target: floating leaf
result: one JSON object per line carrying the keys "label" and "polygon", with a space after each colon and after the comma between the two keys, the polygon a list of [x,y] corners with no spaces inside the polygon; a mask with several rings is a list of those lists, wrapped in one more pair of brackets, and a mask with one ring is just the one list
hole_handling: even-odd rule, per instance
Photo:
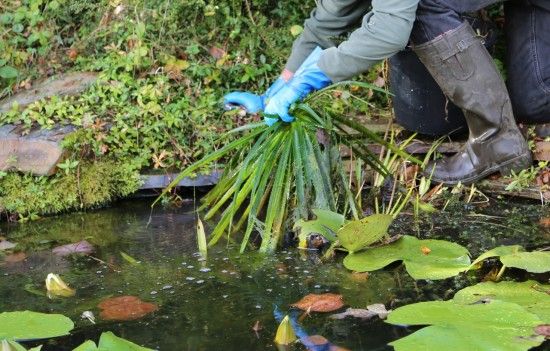
{"label": "floating leaf", "polygon": [[124,260],[133,265],[139,265],[141,262],[137,260],[131,256],[126,253],[122,251],[120,251],[120,253]]}
{"label": "floating leaf", "polygon": [[516,245],[512,246],[503,246],[495,248],[484,253],[480,256],[472,263],[472,267],[477,265],[485,259],[493,257],[498,257],[504,266],[522,269],[532,273],[544,273],[550,271],[550,252],[548,251],[525,252],[523,247]]}
{"label": "floating leaf", "polygon": [[117,336],[111,332],[105,332],[101,334],[98,347],[94,342],[90,340],[85,341],[85,342],[72,351],[106,351],[110,350],[123,351],[152,351],[153,349],[146,348],[138,345],[127,340]]}
{"label": "floating leaf", "polygon": [[298,220],[295,224],[293,230],[298,231],[299,243],[299,247],[303,248],[307,247],[307,237],[311,234],[320,234],[330,241],[335,241],[335,235],[344,223],[345,219],[343,215],[327,210],[313,209],[312,211],[316,218],[308,221],[302,220]]}
{"label": "floating leaf", "polygon": [[380,214],[375,214],[359,220],[350,222],[338,231],[338,238],[341,245],[351,253],[364,249],[370,245],[382,239],[386,234],[387,236],[388,229],[393,220],[392,215]]}
{"label": "floating leaf", "polygon": [[205,231],[204,226],[200,218],[197,218],[197,240],[199,252],[200,252],[201,256],[205,259],[207,258],[207,244],[206,235]]}
{"label": "floating leaf", "polygon": [[304,297],[296,303],[291,304],[291,306],[305,311],[318,312],[331,312],[342,308],[344,304],[342,295],[338,294],[328,293],[323,294],[309,294]]}
{"label": "floating leaf", "polygon": [[52,249],[52,251],[55,255],[62,256],[66,256],[79,253],[84,254],[90,254],[94,252],[94,248],[92,244],[85,240],[75,243],[59,246]]}
{"label": "floating leaf", "polygon": [[[468,269],[470,265],[470,260],[467,249],[455,243],[439,240],[420,240],[411,236],[404,236],[391,244],[379,247],[371,248],[363,252],[355,254],[349,254],[344,260],[345,267],[351,270],[361,272],[378,270],[396,261],[403,261],[408,272],[414,279],[443,279],[454,276]],[[423,247],[429,247],[431,251],[429,255],[424,254],[421,249]]]}
{"label": "floating leaf", "polygon": [[89,320],[92,324],[96,324],[95,320],[95,316],[94,316],[93,312],[89,311],[85,311],[81,314],[81,318]]}
{"label": "floating leaf", "polygon": [[49,297],[55,296],[66,297],[70,297],[75,295],[75,290],[70,288],[57,274],[49,273],[46,278],[45,282]]}
{"label": "floating leaf", "polygon": [[401,307],[389,314],[387,322],[398,325],[416,325],[421,326],[430,325],[406,337],[390,343],[397,351],[402,351],[448,350],[451,344],[453,350],[483,351],[490,350],[503,350],[507,351],[526,350],[539,345],[545,340],[543,336],[534,336],[534,328],[542,323],[538,317],[517,304],[496,300],[481,304],[471,304],[465,305],[452,301],[441,301],[423,302]]}
{"label": "floating leaf", "polygon": [[282,345],[289,345],[295,342],[297,338],[291,323],[288,315],[283,318],[283,319],[278,327],[275,338],[275,343]]}
{"label": "floating leaf", "polygon": [[337,319],[343,319],[349,317],[357,318],[362,319],[370,319],[376,316],[382,319],[386,319],[387,316],[391,310],[388,312],[383,304],[374,304],[367,306],[367,309],[360,309],[348,308],[345,312],[337,314],[331,315],[330,318]]}
{"label": "floating leaf", "polygon": [[498,300],[517,304],[523,307],[528,311],[536,315],[545,323],[550,323],[550,285],[545,285],[532,281],[520,282],[501,282],[497,283],[491,282],[486,282],[465,288],[456,293],[453,300],[459,303],[466,304],[474,303],[479,301]]}
{"label": "floating leaf", "polygon": [[73,322],[68,318],[59,314],[48,314],[29,311],[18,311],[14,312],[6,312],[0,313],[0,339],[26,340],[33,339],[43,339],[66,335],[74,328]]}
{"label": "floating leaf", "polygon": [[156,304],[143,301],[137,297],[133,296],[121,296],[119,297],[109,298],[102,301],[98,306],[101,310],[100,317],[105,320],[112,320],[125,321],[138,319],[148,314],[158,310],[158,306]]}

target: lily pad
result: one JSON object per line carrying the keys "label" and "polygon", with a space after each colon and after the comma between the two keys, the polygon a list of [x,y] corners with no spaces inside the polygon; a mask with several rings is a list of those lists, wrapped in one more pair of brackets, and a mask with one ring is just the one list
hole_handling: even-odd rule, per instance
{"label": "lily pad", "polygon": [[35,339],[43,339],[66,335],[74,328],[73,322],[68,318],[59,314],[48,314],[29,311],[18,311],[14,312],[6,312],[0,313],[0,339],[24,340]]}
{"label": "lily pad", "polygon": [[458,244],[446,241],[438,240],[420,240],[411,236],[403,236],[402,238],[388,245],[368,249],[364,252],[353,254],[349,254],[344,260],[345,267],[351,270],[361,272],[378,270],[396,261],[403,261],[408,272],[414,279],[443,279],[455,276],[466,270],[470,267],[470,259],[467,249]]}
{"label": "lily pad", "polygon": [[307,221],[303,220],[298,220],[295,224],[293,230],[299,232],[298,236],[300,240],[300,247],[305,247],[305,241],[308,235],[313,234],[320,234],[330,241],[335,241],[335,235],[345,222],[345,218],[343,215],[327,210],[313,209],[312,211],[316,217],[315,219]]}
{"label": "lily pad", "polygon": [[532,273],[544,273],[550,271],[550,251],[544,251],[526,252],[523,247],[516,245],[512,246],[503,246],[495,248],[486,252],[481,255],[472,263],[472,267],[477,265],[487,258],[498,257],[504,266],[522,269]]}
{"label": "lily pad", "polygon": [[370,245],[382,239],[386,234],[387,236],[388,229],[393,220],[392,215],[379,214],[375,214],[359,220],[350,222],[338,231],[337,235],[341,245],[351,253],[367,248]]}
{"label": "lily pad", "polygon": [[290,306],[306,311],[317,312],[331,312],[339,309],[344,306],[342,295],[338,294],[328,293],[323,294],[309,294],[304,297],[299,301]]}
{"label": "lily pad", "polygon": [[544,285],[534,281],[527,281],[522,283],[514,282],[501,282],[497,283],[491,282],[484,282],[461,290],[456,293],[453,300],[459,303],[466,304],[474,303],[479,301],[498,300],[515,303],[523,307],[528,311],[536,315],[545,323],[550,323],[550,285]]}
{"label": "lily pad", "polygon": [[528,312],[522,307],[514,303],[495,300],[487,303],[465,305],[452,301],[442,301],[422,302],[401,307],[393,311],[388,317],[387,322],[398,325],[430,325],[406,337],[390,343],[397,351],[404,351],[447,350],[451,344],[453,350],[482,351],[490,350],[509,351],[527,350],[540,344],[544,341],[544,337],[535,335],[534,329],[543,322],[535,315]]}
{"label": "lily pad", "polygon": [[10,340],[1,340],[0,343],[0,350],[5,351],[40,351],[42,347],[42,345],[32,348],[28,350],[25,347],[18,343],[14,341]]}
{"label": "lily pad", "polygon": [[138,345],[127,340],[117,336],[111,332],[105,332],[101,334],[98,347],[94,342],[90,340],[86,341],[75,349],[72,351],[107,351],[111,350],[124,351],[152,351],[153,349],[146,348]]}

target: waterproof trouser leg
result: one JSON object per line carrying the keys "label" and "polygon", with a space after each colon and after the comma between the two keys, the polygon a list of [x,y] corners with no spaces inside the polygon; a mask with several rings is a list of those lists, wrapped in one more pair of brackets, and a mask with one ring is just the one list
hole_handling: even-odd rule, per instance
{"label": "waterproof trouser leg", "polygon": [[429,165],[426,169],[426,174],[431,176],[433,181],[453,185],[460,182],[466,184],[475,182],[495,172],[508,175],[512,171],[519,171],[530,166],[532,162],[530,151],[526,142],[516,126],[508,93],[505,85],[488,52],[468,23],[462,23],[456,28],[446,32],[429,41],[414,47],[416,53],[450,101],[463,110],[469,130],[469,138],[460,152],[449,158],[445,158]]}

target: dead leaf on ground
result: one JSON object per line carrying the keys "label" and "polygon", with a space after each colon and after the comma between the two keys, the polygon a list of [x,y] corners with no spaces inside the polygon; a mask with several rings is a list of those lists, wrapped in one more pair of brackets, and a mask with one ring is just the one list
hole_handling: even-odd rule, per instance
{"label": "dead leaf on ground", "polygon": [[158,310],[158,305],[151,303],[142,301],[141,299],[135,296],[121,296],[119,297],[109,298],[102,301],[98,306],[101,309],[100,316],[103,320],[113,320],[124,321],[135,320],[143,317],[148,314]]}
{"label": "dead leaf on ground", "polygon": [[372,83],[379,88],[381,88],[385,86],[386,85],[386,81],[385,80],[383,77],[380,76]]}
{"label": "dead leaf on ground", "polygon": [[23,252],[20,252],[16,253],[5,256],[4,261],[6,263],[17,263],[23,261],[27,258],[26,254]]}
{"label": "dead leaf on ground", "polygon": [[71,61],[75,61],[78,56],[78,51],[74,48],[72,48],[68,50],[67,55]]}
{"label": "dead leaf on ground", "polygon": [[227,55],[226,51],[218,47],[214,47],[216,46],[209,48],[209,53],[214,59],[218,60]]}
{"label": "dead leaf on ground", "polygon": [[78,253],[85,254],[89,254],[93,253],[95,249],[94,249],[93,245],[86,240],[82,240],[82,241],[75,243],[68,244],[56,247],[52,249],[53,253],[58,256],[68,256],[72,254],[76,254]]}
{"label": "dead leaf on ground", "polygon": [[291,306],[305,311],[312,312],[331,312],[339,309],[344,306],[343,297],[339,294],[327,293],[325,294],[309,294],[304,297],[296,303],[291,304]]}
{"label": "dead leaf on ground", "polygon": [[535,328],[535,333],[539,335],[545,336],[547,339],[550,338],[550,324],[546,324],[544,325],[540,325]]}
{"label": "dead leaf on ground", "polygon": [[550,228],[550,217],[544,217],[546,218],[541,218],[539,222],[540,226],[544,227],[545,228]]}

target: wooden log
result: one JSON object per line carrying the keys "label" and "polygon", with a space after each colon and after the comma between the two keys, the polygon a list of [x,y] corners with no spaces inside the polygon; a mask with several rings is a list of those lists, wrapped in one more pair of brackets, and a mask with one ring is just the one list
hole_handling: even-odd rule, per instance
{"label": "wooden log", "polygon": [[520,190],[516,190],[510,191],[505,188],[510,184],[512,180],[504,178],[500,178],[498,179],[487,179],[477,183],[476,186],[482,191],[490,195],[502,195],[507,196],[524,198],[531,199],[539,201],[546,202],[550,201],[550,190],[541,188],[535,185],[531,185],[527,187]]}
{"label": "wooden log", "polygon": [[[187,177],[183,179],[178,183],[177,187],[192,187],[211,186],[217,184],[224,170],[213,170],[212,172],[205,174],[200,174],[195,177]],[[145,174],[141,176],[143,184],[140,186],[140,190],[158,189],[162,189],[168,186],[178,175],[177,173],[170,173],[166,174],[151,174],[149,175]]]}

